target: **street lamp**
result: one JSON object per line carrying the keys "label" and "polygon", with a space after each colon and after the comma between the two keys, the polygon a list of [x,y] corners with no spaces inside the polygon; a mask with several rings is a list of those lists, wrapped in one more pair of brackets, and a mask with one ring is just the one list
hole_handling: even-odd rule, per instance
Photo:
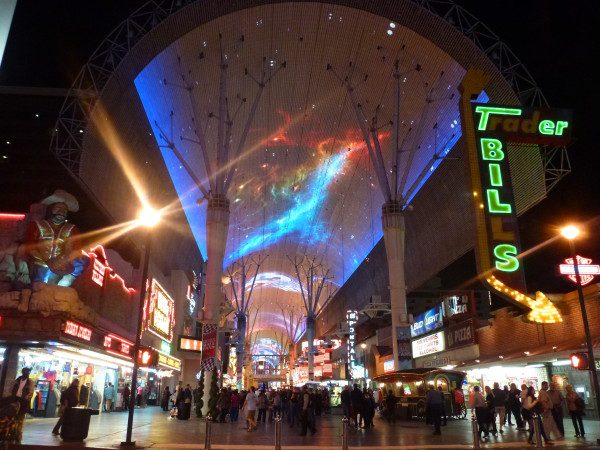
{"label": "street lamp", "polygon": [[365,381],[365,387],[367,384],[367,378],[366,359],[366,350],[367,344],[363,342],[360,346],[361,346],[362,351],[363,355],[363,377]]}
{"label": "street lamp", "polygon": [[161,218],[161,212],[146,205],[139,213],[136,223],[139,227],[145,228],[145,245],[142,272],[141,286],[139,290],[139,299],[135,341],[133,351],[133,363],[131,387],[131,395],[130,393],[126,438],[125,442],[121,442],[121,446],[128,447],[135,447],[135,441],[131,441],[132,435],[132,428],[137,389],[137,382],[139,366],[138,361],[138,355],[140,350],[142,327],[144,303],[146,295],[146,288],[148,276],[148,269],[152,236],[151,229],[159,223]]}
{"label": "street lamp", "polygon": [[574,241],[580,233],[580,229],[574,225],[568,225],[561,229],[562,236],[568,240],[571,256],[573,259],[573,263],[579,300],[587,345],[589,366],[591,372],[598,413],[600,414],[600,389],[594,356],[592,339],[590,331],[586,308],[582,287],[576,250]]}

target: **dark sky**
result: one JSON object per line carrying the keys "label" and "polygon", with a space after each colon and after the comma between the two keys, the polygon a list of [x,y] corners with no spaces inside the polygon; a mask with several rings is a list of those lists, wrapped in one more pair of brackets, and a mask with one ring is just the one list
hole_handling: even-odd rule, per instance
{"label": "dark sky", "polygon": [[[600,206],[600,189],[597,182],[597,173],[600,168],[600,149],[597,145],[599,136],[595,106],[598,102],[597,88],[593,83],[599,76],[592,66],[598,55],[597,24],[591,23],[597,15],[596,2],[578,2],[572,6],[558,1],[530,0],[491,1],[463,0],[457,2],[486,24],[508,44],[529,70],[540,86],[551,106],[574,109],[573,142],[568,149],[573,171],[550,193],[548,198],[520,218],[522,249],[528,249],[553,236],[557,227],[568,221],[588,222],[588,237],[580,243],[580,253],[600,261],[600,239],[596,235],[599,228]],[[89,56],[112,29],[145,1],[131,0],[88,0],[84,2],[19,0],[0,72],[0,86],[28,86],[68,88]],[[52,97],[28,97],[0,95],[0,153],[8,157],[0,159],[0,182],[4,191],[0,198],[0,211],[20,210],[55,188],[63,186],[84,197],[48,151],[51,132],[63,99]],[[567,254],[564,243],[557,242],[526,257],[525,264],[529,290],[539,289],[550,292],[571,290],[572,286],[556,277],[556,266]],[[107,220],[97,213],[76,218],[84,229]]]}

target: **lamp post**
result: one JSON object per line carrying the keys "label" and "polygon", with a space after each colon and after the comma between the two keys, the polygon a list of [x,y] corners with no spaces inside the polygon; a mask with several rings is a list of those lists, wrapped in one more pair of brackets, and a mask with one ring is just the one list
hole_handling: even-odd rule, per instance
{"label": "lamp post", "polygon": [[144,303],[146,295],[146,288],[148,276],[148,269],[152,237],[151,228],[158,224],[160,220],[160,212],[149,207],[145,207],[140,213],[137,221],[140,226],[145,228],[145,245],[142,272],[141,286],[139,290],[139,296],[138,313],[136,325],[136,333],[133,351],[133,363],[131,387],[131,391],[128,408],[128,416],[126,436],[126,440],[120,443],[122,447],[135,447],[135,441],[131,441],[132,435],[132,429],[137,387],[137,379],[139,367],[138,360],[138,355],[140,350],[142,326]]}
{"label": "lamp post", "polygon": [[362,344],[361,342],[361,347],[363,355],[363,375],[365,386],[365,388],[367,384],[367,380],[366,357],[366,350],[367,344],[363,342]]}
{"label": "lamp post", "polygon": [[579,228],[573,225],[568,225],[561,229],[562,236],[566,238],[569,244],[570,251],[573,262],[579,301],[586,340],[588,355],[588,362],[592,377],[593,386],[598,414],[600,414],[600,389],[594,355],[592,339],[588,320],[586,307],[583,293],[576,250],[574,241],[580,233]]}

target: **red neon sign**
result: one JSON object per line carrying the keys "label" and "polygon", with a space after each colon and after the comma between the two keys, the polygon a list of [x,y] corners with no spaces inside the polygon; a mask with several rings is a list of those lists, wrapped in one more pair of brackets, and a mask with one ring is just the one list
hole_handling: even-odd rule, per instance
{"label": "red neon sign", "polygon": [[116,280],[121,283],[124,290],[131,294],[135,292],[135,289],[127,287],[123,278],[114,272],[114,269],[111,268],[107,258],[105,250],[102,245],[98,244],[87,252],[82,250],[82,253],[87,256],[92,260],[92,281],[102,287],[103,287],[106,280],[106,274],[109,274],[109,279]]}
{"label": "red neon sign", "polygon": [[25,214],[13,213],[0,213],[0,220],[13,220],[17,221],[26,219],[25,218]]}
{"label": "red neon sign", "polygon": [[65,323],[64,333],[84,340],[89,341],[91,340],[92,333],[91,329],[84,326],[75,322],[69,321],[67,320]]}
{"label": "red neon sign", "polygon": [[[596,275],[600,275],[600,265],[592,264],[592,259],[583,257],[577,255],[577,264],[582,286],[586,285],[593,281],[593,280]],[[575,274],[575,268],[573,258],[566,258],[564,264],[560,264],[559,270],[562,275],[567,275],[569,279],[575,283],[578,283]]]}
{"label": "red neon sign", "polygon": [[104,346],[107,352],[115,355],[122,356],[126,357],[131,359],[133,355],[133,343],[119,336],[113,334],[109,334],[104,337],[103,347]]}

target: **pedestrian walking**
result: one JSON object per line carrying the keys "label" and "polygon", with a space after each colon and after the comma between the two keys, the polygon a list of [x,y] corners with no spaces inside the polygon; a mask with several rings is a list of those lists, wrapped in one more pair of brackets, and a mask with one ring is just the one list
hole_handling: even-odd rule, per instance
{"label": "pedestrian walking", "polygon": [[290,428],[293,428],[300,420],[301,398],[301,394],[299,388],[295,388],[290,399],[290,409],[289,422]]}
{"label": "pedestrian walking", "polygon": [[444,401],[444,397],[442,392],[437,390],[432,385],[427,393],[426,402],[426,413],[429,423],[434,424],[434,435],[441,435],[441,430],[440,428],[441,424],[442,406]]}
{"label": "pedestrian walking", "polygon": [[563,438],[565,433],[564,427],[563,406],[565,400],[556,382],[552,382],[549,389],[547,393],[552,403],[551,414],[557,427],[559,433],[561,438]]}
{"label": "pedestrian walking", "polygon": [[104,410],[108,413],[110,413],[112,409],[113,402],[114,396],[114,386],[109,382],[105,387],[103,395],[104,397]]}
{"label": "pedestrian walking", "polygon": [[163,392],[161,399],[161,407],[163,411],[168,411],[169,409],[169,403],[171,395],[170,389],[169,386],[166,386]]}
{"label": "pedestrian walking", "polygon": [[232,393],[230,399],[230,422],[234,423],[238,421],[240,404],[241,402],[241,398],[236,388]]}
{"label": "pedestrian walking", "polygon": [[548,436],[552,436],[556,439],[559,439],[561,437],[560,432],[555,422],[552,414],[553,404],[551,397],[548,393],[549,385],[547,381],[543,381],[538,395],[539,397],[539,401],[542,407],[542,419],[545,430]]}
{"label": "pedestrian walking", "polygon": [[442,395],[441,415],[442,425],[445,426],[447,425],[447,419],[446,406],[445,397],[443,393],[443,389],[442,386],[438,386],[438,390]]}
{"label": "pedestrian walking", "polygon": [[370,390],[364,394],[363,399],[364,423],[364,428],[368,429],[374,426],[373,419],[375,414],[376,404],[373,395]]}
{"label": "pedestrian walking", "polygon": [[264,390],[261,390],[259,394],[257,399],[258,413],[257,422],[261,422],[261,420],[264,424],[266,420],[266,415],[269,405],[268,399]]}
{"label": "pedestrian walking", "polygon": [[57,422],[52,431],[53,436],[59,434],[64,421],[65,413],[68,408],[76,407],[79,403],[79,379],[75,378],[71,383],[69,387],[62,393],[60,399],[59,418]]}
{"label": "pedestrian walking", "polygon": [[[524,425],[523,420],[521,414],[521,391],[517,388],[515,383],[511,383],[508,393],[508,398],[507,402],[508,406],[508,410],[513,416],[518,430],[524,430]],[[510,422],[510,415],[509,418],[509,425],[513,425]]]}
{"label": "pedestrian walking", "polygon": [[392,389],[390,389],[387,394],[385,398],[385,406],[386,416],[388,423],[396,424],[396,407],[397,399]]}
{"label": "pedestrian walking", "polygon": [[342,408],[342,412],[343,416],[349,419],[350,419],[351,415],[351,396],[350,387],[345,385],[340,395],[340,399]]}
{"label": "pedestrian walking", "polygon": [[362,415],[362,402],[363,396],[358,384],[354,384],[354,388],[351,392],[350,396],[351,404],[351,425],[357,428],[359,427],[359,419]]}
{"label": "pedestrian walking", "polygon": [[495,421],[494,399],[494,395],[490,386],[485,386],[485,397],[486,403],[488,407],[488,414],[489,412],[488,419],[489,429],[491,433],[495,437],[497,437],[498,433]]}
{"label": "pedestrian walking", "polygon": [[315,419],[315,397],[311,388],[310,392],[305,385],[302,391],[302,398],[301,396],[302,406],[301,416],[302,430],[299,436],[306,436],[308,428],[312,432],[310,433],[314,435],[317,431],[314,423]]}
{"label": "pedestrian walking", "polygon": [[492,385],[494,386],[492,390],[493,395],[494,419],[494,428],[495,426],[497,416],[498,422],[498,432],[503,435],[503,426],[505,422],[506,408],[507,397],[505,391],[499,387],[499,383],[496,382]]}
{"label": "pedestrian walking", "polygon": [[255,394],[256,387],[252,386],[249,392],[246,394],[243,405],[243,409],[246,413],[247,431],[250,432],[256,429],[257,425],[255,418],[257,407],[257,398]]}
{"label": "pedestrian walking", "polygon": [[20,376],[16,378],[11,391],[12,395],[19,404],[19,409],[16,416],[16,423],[15,438],[16,442],[20,444],[22,437],[25,415],[30,409],[31,400],[34,394],[35,388],[33,380],[29,377],[31,369],[27,367],[22,369]]}
{"label": "pedestrian walking", "polygon": [[575,433],[575,438],[585,437],[585,431],[582,419],[584,413],[585,405],[584,401],[576,392],[571,384],[566,385],[566,398],[567,408],[571,417]]}
{"label": "pedestrian walking", "polygon": [[535,391],[532,385],[527,388],[525,399],[524,398],[522,413],[524,418],[528,423],[529,426],[528,443],[533,444],[533,437],[535,428],[534,425],[534,420],[537,420],[540,428],[540,433],[544,441],[545,445],[553,445],[553,442],[548,437],[542,420],[540,419],[543,409],[540,399],[535,397]]}
{"label": "pedestrian walking", "polygon": [[473,393],[473,398],[471,402],[471,406],[474,411],[478,426],[478,432],[479,438],[482,438],[482,432],[483,434],[483,439],[489,439],[489,409],[486,401],[483,395],[479,386],[475,386]]}
{"label": "pedestrian walking", "polygon": [[123,410],[129,410],[130,404],[131,395],[131,391],[129,387],[129,384],[125,384],[125,386],[123,392]]}

